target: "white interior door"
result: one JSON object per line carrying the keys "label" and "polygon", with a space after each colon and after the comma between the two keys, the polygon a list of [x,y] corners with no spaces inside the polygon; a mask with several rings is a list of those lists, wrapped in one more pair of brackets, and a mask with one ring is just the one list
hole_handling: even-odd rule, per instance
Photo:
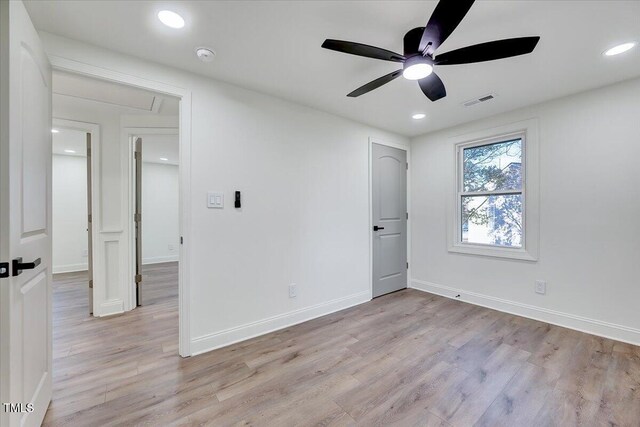
{"label": "white interior door", "polygon": [[404,150],[373,143],[372,148],[372,200],[373,240],[373,297],[407,288],[407,154]]}
{"label": "white interior door", "polygon": [[143,276],[142,267],[142,192],[142,138],[136,136],[134,139],[135,182],[135,210],[134,214],[135,236],[135,270],[136,298],[136,306],[143,306],[142,295]]}
{"label": "white interior door", "polygon": [[0,6],[0,130],[0,260],[6,268],[6,277],[0,278],[0,402],[13,404],[0,407],[0,425],[5,426],[39,426],[50,402],[52,390],[52,368],[51,235],[51,69],[37,34],[21,1],[1,1]]}

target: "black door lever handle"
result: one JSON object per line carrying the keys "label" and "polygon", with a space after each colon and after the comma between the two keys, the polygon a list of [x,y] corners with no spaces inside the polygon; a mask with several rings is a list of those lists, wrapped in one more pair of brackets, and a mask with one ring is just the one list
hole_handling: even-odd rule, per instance
{"label": "black door lever handle", "polygon": [[18,257],[12,261],[12,276],[16,276],[22,273],[23,270],[33,269],[37,267],[41,262],[41,258],[38,258],[32,262],[24,263],[22,262],[22,258]]}
{"label": "black door lever handle", "polygon": [[380,227],[376,225],[377,226],[373,226],[373,230],[376,231],[380,230],[384,230],[384,227]]}

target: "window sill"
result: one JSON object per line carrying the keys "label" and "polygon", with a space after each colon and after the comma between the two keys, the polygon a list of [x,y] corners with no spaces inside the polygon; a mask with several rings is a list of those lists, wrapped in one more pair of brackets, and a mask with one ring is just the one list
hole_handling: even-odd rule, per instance
{"label": "window sill", "polygon": [[515,249],[487,246],[474,245],[468,244],[455,244],[448,247],[449,252],[481,256],[503,258],[528,261],[537,261],[537,256],[535,256],[523,248]]}

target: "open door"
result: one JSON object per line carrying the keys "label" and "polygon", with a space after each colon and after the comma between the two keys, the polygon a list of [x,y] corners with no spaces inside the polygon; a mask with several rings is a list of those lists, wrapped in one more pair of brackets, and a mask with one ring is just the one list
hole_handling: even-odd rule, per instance
{"label": "open door", "polygon": [[51,398],[52,381],[51,204],[51,68],[38,36],[21,1],[0,1],[0,263],[0,388],[0,425],[5,426],[36,426],[41,424]]}
{"label": "open door", "polygon": [[87,164],[86,168],[87,172],[87,220],[88,246],[87,250],[88,258],[88,281],[89,303],[89,314],[93,314],[93,252],[92,237],[93,233],[92,218],[92,153],[91,148],[92,144],[91,137],[91,133],[87,132],[86,135],[86,154]]}
{"label": "open door", "polygon": [[135,264],[136,302],[137,306],[142,306],[142,295],[141,291],[142,281],[142,139],[136,136],[134,149],[135,171],[135,211],[134,215],[135,231]]}

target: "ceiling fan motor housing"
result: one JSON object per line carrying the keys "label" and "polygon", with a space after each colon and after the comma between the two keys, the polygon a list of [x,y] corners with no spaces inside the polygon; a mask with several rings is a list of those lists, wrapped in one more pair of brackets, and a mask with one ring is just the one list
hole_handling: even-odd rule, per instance
{"label": "ceiling fan motor housing", "polygon": [[403,41],[403,51],[406,58],[417,55],[421,55],[422,57],[422,52],[419,51],[419,47],[420,43],[425,27],[418,27],[411,30],[405,34]]}

